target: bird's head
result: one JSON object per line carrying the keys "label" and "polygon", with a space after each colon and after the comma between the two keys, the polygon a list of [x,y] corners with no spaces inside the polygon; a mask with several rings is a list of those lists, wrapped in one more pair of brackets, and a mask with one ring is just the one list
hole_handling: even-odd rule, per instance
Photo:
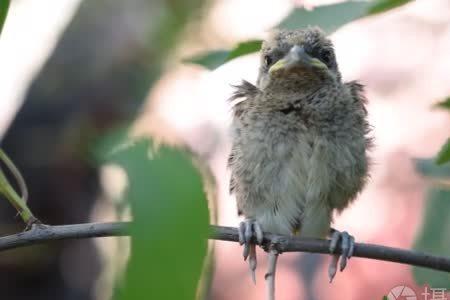
{"label": "bird's head", "polygon": [[291,31],[282,30],[276,32],[267,40],[263,42],[261,53],[261,64],[257,84],[261,90],[267,89],[289,91],[301,90],[306,91],[315,89],[327,82],[331,82],[340,81],[340,74],[338,68],[332,43],[318,27],[311,27],[306,29]]}

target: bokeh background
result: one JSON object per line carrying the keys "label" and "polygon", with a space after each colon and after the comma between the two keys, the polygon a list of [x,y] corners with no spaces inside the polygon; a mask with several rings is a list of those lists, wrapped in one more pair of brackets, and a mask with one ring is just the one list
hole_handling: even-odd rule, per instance
{"label": "bokeh background", "polygon": [[[136,219],[136,242],[131,249],[128,237],[62,241],[0,253],[0,294],[2,299],[192,299],[206,246],[199,238],[207,225],[206,197],[210,204],[210,222],[233,227],[238,224],[234,199],[228,195],[229,173],[225,166],[230,146],[229,134],[231,85],[243,79],[255,82],[258,66],[258,53],[253,53],[225,62],[229,53],[222,49],[234,49],[239,43],[263,39],[274,27],[294,27],[317,24],[327,30],[335,45],[339,66],[345,80],[359,79],[366,87],[369,117],[376,145],[373,151],[370,183],[354,204],[335,219],[335,228],[350,231],[358,241],[404,248],[412,248],[448,256],[450,251],[450,165],[436,166],[434,158],[450,135],[449,111],[435,105],[450,96],[450,0],[376,1],[369,5],[320,0],[213,0],[209,1],[117,0],[12,0],[0,40],[0,144],[22,171],[30,190],[30,207],[43,222],[49,225]],[[328,283],[326,272],[330,257],[321,255],[288,253],[280,257],[277,276],[277,299],[382,299],[394,286],[407,285],[420,293],[426,285],[450,290],[450,275],[403,265],[359,258],[352,259],[345,272],[338,274],[332,285]],[[213,246],[214,266],[205,299],[264,299],[265,254],[260,250],[257,286],[253,285],[237,243],[217,242]],[[184,149],[185,154],[168,150],[150,162],[146,145],[127,144],[127,136],[152,138],[154,144],[166,144]],[[22,230],[23,226],[7,202],[0,201],[0,232],[4,235]],[[206,184],[204,189],[189,163],[192,158]],[[237,51],[238,56],[254,49],[255,41]],[[371,4],[379,4],[379,13],[369,15]]]}

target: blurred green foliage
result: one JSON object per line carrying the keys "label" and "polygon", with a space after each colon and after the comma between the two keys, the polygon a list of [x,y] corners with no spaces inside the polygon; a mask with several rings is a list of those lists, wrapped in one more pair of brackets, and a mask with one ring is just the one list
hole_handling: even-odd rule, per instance
{"label": "blurred green foliage", "polygon": [[[302,7],[293,9],[292,12],[275,28],[292,30],[309,26],[318,26],[327,33],[331,33],[347,23],[365,16],[381,13],[404,4],[412,0],[377,0],[375,1],[348,1],[335,4],[319,6],[310,11]],[[208,52],[186,59],[185,62],[197,64],[211,70],[215,69],[221,65],[234,58],[259,51],[261,44],[260,40],[240,42],[237,46],[230,50],[221,49]]]}
{"label": "blurred green foliage", "polygon": [[[446,142],[441,149],[438,154],[436,160],[437,165],[441,165],[450,161],[450,138],[448,138]],[[448,98],[436,104],[436,107],[448,110],[450,113],[450,97],[448,97]]]}
{"label": "blurred green foliage", "polygon": [[129,184],[126,199],[131,203],[134,222],[132,229],[132,253],[123,287],[119,289],[116,299],[194,299],[198,281],[200,277],[202,262],[206,254],[208,226],[208,211],[200,177],[188,158],[179,151],[163,148],[155,153],[149,153],[149,144],[142,140],[112,155],[112,162],[116,162],[127,171]]}
{"label": "blurred green foliage", "polygon": [[[450,209],[450,186],[446,186],[444,182],[450,182],[450,165],[437,166],[432,159],[420,159],[416,161],[416,170],[429,180],[430,186],[426,198],[427,200],[423,220],[423,224],[414,244],[414,249],[438,255],[448,256],[450,252],[450,237],[448,233],[450,230],[450,216],[448,212]],[[450,276],[448,273],[430,270],[425,268],[413,267],[413,274],[416,280],[420,284],[428,284],[433,287],[438,288],[450,288]]]}
{"label": "blurred green foliage", "polygon": [[408,2],[413,1],[411,0],[378,0],[371,6],[368,12],[369,15],[374,14],[381,13],[388,10],[395,8],[407,3]]}
{"label": "blurred green foliage", "polygon": [[[230,51],[226,50],[217,50],[206,53],[198,55],[188,59],[184,60],[184,62],[189,63],[200,65],[210,70],[213,70],[220,66],[226,62],[229,55]],[[254,51],[254,52],[259,50],[259,49]]]}
{"label": "blurred green foliage", "polygon": [[439,152],[437,156],[436,163],[439,165],[441,165],[450,161],[450,138],[448,138],[446,142]]}
{"label": "blurred green foliage", "polygon": [[[423,225],[414,245],[414,249],[436,255],[448,256],[450,252],[450,223],[450,194],[450,190],[436,187],[432,187],[429,191],[426,204]],[[413,267],[413,274],[418,284],[427,284],[435,288],[450,288],[450,274],[445,272],[441,272],[418,267]]]}
{"label": "blurred green foliage", "polygon": [[448,98],[442,101],[437,103],[436,106],[437,108],[441,108],[445,109],[450,110],[450,97],[448,97]]}
{"label": "blurred green foliage", "polygon": [[436,165],[432,159],[417,159],[415,162],[415,166],[418,172],[424,176],[430,179],[442,179],[440,180],[450,179],[450,165]]}
{"label": "blurred green foliage", "polygon": [[319,6],[311,11],[306,10],[303,8],[294,9],[288,17],[276,27],[291,30],[301,28],[308,26],[320,26],[326,33],[331,33],[347,23],[348,23],[362,17],[380,13],[407,3],[412,0],[381,0],[377,1],[348,1],[335,4]]}
{"label": "blurred green foliage", "polygon": [[309,26],[318,26],[327,33],[331,33],[343,25],[367,14],[368,10],[371,6],[371,2],[359,1],[358,2],[352,1],[320,6],[310,11],[303,8],[296,8],[276,27],[285,29],[292,30]]}
{"label": "blurred green foliage", "polygon": [[1,34],[4,23],[5,20],[8,12],[10,2],[8,1],[10,0],[0,0],[0,32]]}
{"label": "blurred green foliage", "polygon": [[237,44],[237,46],[230,50],[219,50],[213,51],[190,58],[185,60],[185,62],[190,63],[197,64],[202,66],[208,69],[213,70],[225,63],[237,57],[256,52],[261,48],[262,40],[251,40]]}

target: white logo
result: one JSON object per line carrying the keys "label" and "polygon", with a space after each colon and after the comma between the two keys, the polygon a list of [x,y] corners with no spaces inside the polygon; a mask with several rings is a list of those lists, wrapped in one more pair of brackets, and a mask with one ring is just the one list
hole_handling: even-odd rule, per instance
{"label": "white logo", "polygon": [[397,286],[391,289],[388,295],[388,300],[404,300],[402,299],[411,300],[417,300],[417,296],[415,292],[410,288],[406,286],[402,285],[401,286]]}

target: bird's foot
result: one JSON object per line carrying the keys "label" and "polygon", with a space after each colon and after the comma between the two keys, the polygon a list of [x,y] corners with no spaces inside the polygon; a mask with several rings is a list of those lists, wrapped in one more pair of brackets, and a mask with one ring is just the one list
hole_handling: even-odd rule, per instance
{"label": "bird's foot", "polygon": [[262,245],[263,239],[263,232],[259,224],[255,220],[247,219],[240,223],[239,230],[239,241],[240,245],[244,245],[243,255],[245,260],[249,259],[248,260],[250,270],[253,282],[256,284],[256,277],[255,273],[257,264],[256,251],[256,244]]}
{"label": "bird's foot", "polygon": [[[355,241],[353,236],[349,235],[346,231],[341,232],[332,228],[330,232],[331,238],[330,246],[329,250],[332,255],[332,259],[328,271],[329,279],[331,283],[337,271],[337,266],[340,258],[341,258],[340,263],[340,271],[342,272],[345,268],[347,264],[347,260],[351,258],[353,254]],[[339,244],[341,250],[341,254],[336,254],[335,251],[337,248]]]}

